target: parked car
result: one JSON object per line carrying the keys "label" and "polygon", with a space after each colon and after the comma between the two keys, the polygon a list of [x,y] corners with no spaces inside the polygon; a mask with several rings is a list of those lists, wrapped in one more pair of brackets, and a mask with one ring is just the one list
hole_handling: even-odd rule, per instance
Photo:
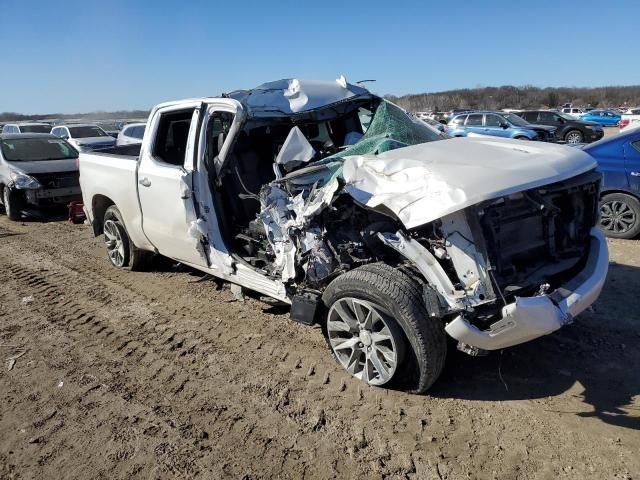
{"label": "parked car", "polygon": [[608,110],[603,110],[599,109],[597,110],[593,110],[581,116],[579,120],[585,121],[589,121],[597,123],[603,126],[619,126],[621,118],[621,116],[619,113]]}
{"label": "parked car", "polygon": [[448,124],[448,135],[455,137],[461,137],[471,135],[486,135],[525,140],[554,141],[556,128],[542,125],[535,125],[527,122],[520,117],[512,113],[496,112],[476,112],[472,113],[465,113],[456,115]]}
{"label": "parked car", "polygon": [[73,145],[80,151],[93,150],[107,148],[115,146],[116,139],[111,136],[98,126],[93,124],[69,124],[65,125],[59,125],[52,128],[50,133],[66,140]]}
{"label": "parked car", "polygon": [[640,108],[632,108],[627,110],[622,114],[620,122],[620,130],[622,131],[629,128],[633,128],[640,127]]}
{"label": "parked car", "polygon": [[0,138],[0,198],[6,214],[12,220],[19,220],[23,213],[32,214],[39,210],[67,204],[72,201],[81,199],[78,168],[78,151],[64,140],[48,134],[9,134],[1,133]]}
{"label": "parked car", "polygon": [[602,172],[603,178],[601,193],[600,224],[606,235],[610,237],[628,239],[637,237],[640,232],[640,129],[627,129],[621,133],[583,147],[584,151],[593,157],[598,162],[598,170]]}
{"label": "parked car", "polygon": [[146,123],[132,123],[124,126],[117,136],[116,144],[118,145],[137,144],[141,143],[144,133],[146,127]]}
{"label": "parked car", "polygon": [[96,123],[96,125],[106,132],[106,133],[114,138],[117,138],[120,131],[118,127],[115,122],[100,122]]}
{"label": "parked car", "polygon": [[516,113],[526,121],[533,124],[548,125],[556,128],[556,139],[562,141],[572,144],[577,143],[590,143],[599,140],[604,136],[604,132],[601,126],[594,122],[588,122],[575,119],[569,115],[545,110],[530,110]]}
{"label": "parked car", "polygon": [[561,109],[561,113],[563,113],[577,119],[586,113],[581,108],[571,107],[565,107]]}
{"label": "parked car", "polygon": [[3,134],[10,134],[33,133],[49,133],[51,129],[51,125],[45,123],[27,122],[22,123],[8,123],[3,126],[2,131]]}
{"label": "parked car", "polygon": [[448,129],[447,125],[429,117],[421,117],[420,120],[442,133],[446,134]]}
{"label": "parked car", "polygon": [[447,139],[400,108],[341,78],[337,83],[288,79],[214,97],[165,103],[153,108],[141,146],[116,147],[107,152],[80,152],[81,185],[87,217],[97,235],[103,234],[109,261],[117,268],[140,269],[154,252],[291,305],[291,319],[304,324],[320,323],[335,358],[351,375],[371,385],[393,386],[416,392],[426,391],[440,375],[446,356],[446,334],[457,340],[460,349],[471,354],[513,346],[554,331],[572,320],[599,296],[608,268],[607,243],[596,226],[600,175],[592,158],[577,148],[488,137]]}

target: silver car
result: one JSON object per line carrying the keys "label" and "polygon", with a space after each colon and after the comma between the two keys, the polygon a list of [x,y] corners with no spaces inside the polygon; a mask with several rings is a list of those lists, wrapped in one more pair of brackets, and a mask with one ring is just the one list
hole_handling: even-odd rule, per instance
{"label": "silver car", "polygon": [[55,135],[66,140],[80,151],[87,151],[98,150],[115,146],[116,140],[97,125],[93,124],[69,124],[67,125],[58,125],[51,130],[51,134]]}
{"label": "silver car", "polygon": [[63,139],[47,134],[0,134],[0,198],[6,214],[12,220],[19,220],[22,214],[32,214],[36,211],[52,207],[66,205],[70,202],[81,199],[81,192],[79,184],[78,151]]}

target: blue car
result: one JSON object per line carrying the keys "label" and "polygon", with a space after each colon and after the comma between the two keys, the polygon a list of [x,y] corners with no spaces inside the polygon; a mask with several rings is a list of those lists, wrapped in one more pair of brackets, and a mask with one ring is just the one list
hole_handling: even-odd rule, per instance
{"label": "blue car", "polygon": [[459,137],[471,135],[488,135],[508,138],[528,140],[554,141],[555,137],[556,127],[530,124],[520,117],[511,113],[497,112],[467,112],[453,116],[448,125],[448,134],[453,137]]}
{"label": "blue car", "polygon": [[580,120],[584,121],[588,121],[595,122],[603,126],[619,126],[621,118],[620,114],[616,112],[608,110],[593,110],[585,114],[580,117]]}
{"label": "blue car", "polygon": [[607,236],[626,239],[635,238],[640,232],[640,128],[635,128],[588,145],[583,147],[584,151],[588,153],[598,161],[598,168],[603,174],[600,209],[601,217],[601,227]]}

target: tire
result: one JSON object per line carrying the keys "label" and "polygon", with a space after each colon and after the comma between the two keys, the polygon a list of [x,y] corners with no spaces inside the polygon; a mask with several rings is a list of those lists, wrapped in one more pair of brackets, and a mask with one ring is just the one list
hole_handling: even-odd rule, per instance
{"label": "tire", "polygon": [[584,135],[578,130],[573,129],[569,131],[565,134],[564,139],[566,143],[571,144],[583,143],[584,139]]}
{"label": "tire", "polygon": [[516,136],[515,139],[519,140],[523,140],[527,141],[531,140],[527,137],[525,136]]}
{"label": "tire", "polygon": [[[323,302],[326,309],[322,324],[327,343],[337,361],[352,375],[368,384],[402,389],[414,393],[423,393],[432,386],[442,372],[446,357],[447,343],[442,321],[429,315],[424,303],[422,286],[415,280],[391,266],[381,263],[374,263],[349,271],[331,282],[323,294]],[[382,361],[382,368],[378,367]]]}
{"label": "tire", "polygon": [[600,202],[600,225],[606,236],[614,238],[626,239],[630,239],[634,238],[640,234],[640,202],[636,197],[621,193],[612,193],[603,196]]}
{"label": "tire", "polygon": [[3,204],[6,214],[9,219],[13,221],[17,221],[21,219],[21,215],[20,210],[21,204],[20,199],[15,191],[6,186],[2,190],[3,200]]}
{"label": "tire", "polygon": [[131,240],[124,225],[121,214],[116,206],[112,205],[106,210],[103,221],[103,230],[108,259],[115,268],[128,268],[133,271],[141,271],[147,269],[151,259],[152,254],[136,247]]}

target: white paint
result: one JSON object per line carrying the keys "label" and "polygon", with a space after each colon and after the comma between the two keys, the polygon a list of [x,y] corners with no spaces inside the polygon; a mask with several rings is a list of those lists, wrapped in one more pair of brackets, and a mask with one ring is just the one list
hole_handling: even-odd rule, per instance
{"label": "white paint", "polygon": [[370,207],[383,205],[397,215],[406,228],[412,228],[432,221],[480,202],[571,178],[596,167],[595,160],[580,150],[560,145],[485,137],[481,139],[459,138],[416,145],[387,152],[376,156],[370,155],[347,157],[344,163],[343,175],[347,184],[346,189],[356,200]]}

